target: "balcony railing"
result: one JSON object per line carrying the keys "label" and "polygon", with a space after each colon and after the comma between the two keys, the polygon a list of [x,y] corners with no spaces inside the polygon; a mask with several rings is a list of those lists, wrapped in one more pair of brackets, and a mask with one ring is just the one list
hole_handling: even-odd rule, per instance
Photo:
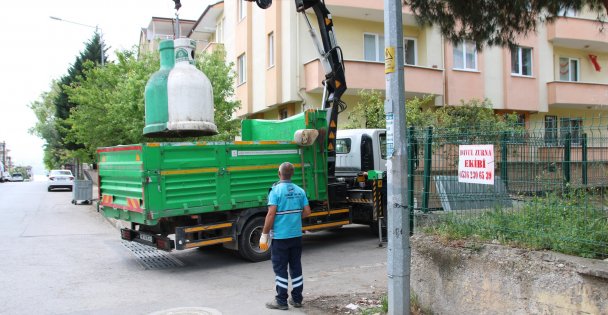
{"label": "balcony railing", "polygon": [[[348,88],[347,94],[355,94],[359,91],[364,89],[385,90],[386,86],[385,77],[385,68],[384,63],[374,62],[345,60],[345,63],[347,84]],[[405,65],[405,84],[406,92],[420,94],[424,94],[443,95],[443,70],[439,69]],[[305,64],[306,92],[319,93],[323,90],[324,71],[321,64],[318,60],[314,60]]]}
{"label": "balcony railing", "polygon": [[548,101],[549,105],[577,105],[586,106],[601,105],[608,106],[608,84],[573,82],[553,81],[555,82],[548,82]]}

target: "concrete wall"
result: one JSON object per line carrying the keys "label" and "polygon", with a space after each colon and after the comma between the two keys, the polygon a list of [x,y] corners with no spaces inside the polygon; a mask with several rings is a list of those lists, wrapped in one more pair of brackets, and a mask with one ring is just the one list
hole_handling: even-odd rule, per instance
{"label": "concrete wall", "polygon": [[608,262],[575,257],[549,252],[538,252],[493,245],[485,245],[480,248],[461,241],[447,244],[429,236],[417,235],[412,238],[412,258],[411,281],[412,290],[417,294],[422,305],[431,309],[434,314],[608,314]]}

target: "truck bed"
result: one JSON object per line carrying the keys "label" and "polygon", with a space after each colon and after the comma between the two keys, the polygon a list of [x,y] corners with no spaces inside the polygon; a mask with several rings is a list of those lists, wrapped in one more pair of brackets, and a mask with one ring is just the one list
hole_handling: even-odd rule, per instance
{"label": "truck bed", "polygon": [[[327,158],[321,141],[305,148],[289,141],[260,140],[254,141],[220,142],[160,142],[98,148],[99,186],[100,203],[105,216],[147,225],[154,225],[162,218],[167,217],[199,214],[209,212],[234,210],[265,206],[269,189],[278,179],[278,167],[283,162],[291,162],[296,167],[292,181],[302,187],[311,201],[327,201]],[[302,115],[300,124],[294,123],[293,119],[286,123],[304,128],[317,116]],[[323,123],[324,116],[319,113],[318,118],[323,120],[314,123]],[[243,134],[252,131],[247,127]]]}

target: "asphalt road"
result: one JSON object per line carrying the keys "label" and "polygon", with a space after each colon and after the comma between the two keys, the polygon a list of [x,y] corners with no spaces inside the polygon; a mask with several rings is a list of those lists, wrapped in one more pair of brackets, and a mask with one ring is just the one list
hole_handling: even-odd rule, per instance
{"label": "asphalt road", "polygon": [[[117,229],[90,205],[72,205],[72,192],[64,191],[47,192],[45,182],[0,183],[0,275],[0,314],[146,314],[179,307],[205,307],[217,310],[224,314],[285,314],[285,311],[270,311],[265,308],[264,303],[274,298],[274,277],[270,262],[250,263],[241,259],[237,254],[223,248],[174,252],[160,256],[176,265],[153,269],[124,245]],[[337,231],[312,233],[305,236],[303,258],[305,299],[349,293],[367,293],[386,287],[386,249],[377,247],[377,239],[372,236],[367,226],[350,226]],[[305,307],[301,309],[290,308],[289,313],[319,314]]]}

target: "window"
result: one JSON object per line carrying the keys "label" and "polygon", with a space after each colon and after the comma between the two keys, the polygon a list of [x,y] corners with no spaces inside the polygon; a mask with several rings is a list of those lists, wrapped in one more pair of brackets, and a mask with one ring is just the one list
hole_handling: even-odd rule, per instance
{"label": "window", "polygon": [[336,139],[336,153],[339,154],[346,154],[350,152],[351,148],[351,139],[347,138],[343,139]]}
{"label": "window", "polygon": [[414,38],[409,38],[405,37],[403,42],[404,50],[404,64],[411,65],[416,65],[417,63],[417,40]]}
{"label": "window", "polygon": [[545,141],[545,145],[552,146],[557,145],[557,117],[555,116],[545,116],[545,131],[544,135]]}
{"label": "window", "polygon": [[268,34],[268,66],[269,68],[273,66],[274,66],[275,61],[274,52],[274,32],[272,32]]}
{"label": "window", "polygon": [[238,80],[238,84],[242,84],[246,82],[246,72],[247,68],[245,54],[243,54],[238,57],[237,62],[238,69],[237,70]]}
{"label": "window", "polygon": [[516,75],[527,76],[532,76],[532,48],[518,47],[511,50],[511,73]]}
{"label": "window", "polygon": [[559,72],[561,81],[565,81],[578,82],[579,80],[579,60],[571,58],[559,57]]}
{"label": "window", "polygon": [[387,148],[386,133],[383,133],[379,135],[379,139],[380,149],[381,159],[386,160],[387,158]]}
{"label": "window", "polygon": [[364,61],[384,61],[384,39],[383,35],[374,34],[366,33],[364,36]]}
{"label": "window", "polygon": [[565,143],[567,133],[570,133],[571,137],[571,145],[581,145],[582,139],[581,133],[582,125],[582,118],[560,118],[560,134],[561,144]]}
{"label": "window", "polygon": [[243,20],[246,16],[247,12],[247,5],[246,0],[239,0],[238,5],[238,9],[239,21]]}
{"label": "window", "polygon": [[454,69],[473,70],[477,70],[477,53],[475,43],[471,41],[464,41],[453,47]]}
{"label": "window", "polygon": [[219,43],[223,43],[224,41],[224,25],[225,19],[223,18],[217,23],[216,28],[216,42]]}
{"label": "window", "polygon": [[513,131],[512,130],[511,135],[512,143],[524,143],[526,138],[525,121],[525,114],[516,114],[517,119],[514,123],[513,127],[517,129]]}
{"label": "window", "polygon": [[279,120],[281,120],[285,119],[289,117],[289,112],[287,108],[281,108],[283,109],[279,109]]}
{"label": "window", "polygon": [[577,12],[575,9],[571,8],[563,8],[559,10],[558,15],[558,16],[569,17],[576,17],[577,13]]}

